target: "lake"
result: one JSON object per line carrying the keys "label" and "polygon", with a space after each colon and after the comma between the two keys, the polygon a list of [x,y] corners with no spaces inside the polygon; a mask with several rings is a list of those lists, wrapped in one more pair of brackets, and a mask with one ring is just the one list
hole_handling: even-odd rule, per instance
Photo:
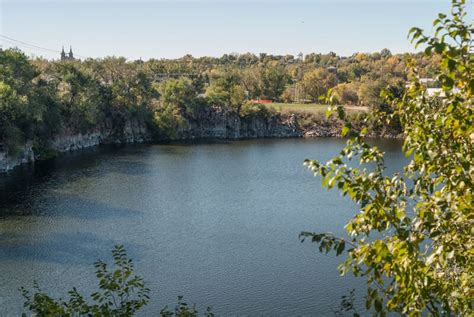
{"label": "lake", "polygon": [[[314,177],[302,163],[306,157],[327,161],[344,146],[344,139],[271,139],[224,142],[210,141],[197,144],[141,145],[119,148],[101,147],[65,155],[55,160],[20,167],[7,174],[0,174],[0,315],[19,315],[23,310],[19,286],[31,287],[35,279],[44,290],[55,296],[65,296],[68,289],[75,285],[82,293],[90,294],[96,287],[93,263],[96,259],[111,260],[110,251],[115,244],[123,244],[135,262],[136,271],[144,277],[152,291],[150,303],[141,315],[156,315],[164,305],[174,306],[177,295],[183,295],[188,303],[196,303],[201,310],[211,305],[217,315],[331,315],[338,307],[342,296],[356,288],[360,303],[366,287],[364,281],[350,277],[340,277],[336,268],[343,258],[319,253],[315,244],[298,242],[298,234],[304,230],[344,234],[344,226],[355,212],[355,206],[335,190],[328,191],[321,188],[321,180]],[[389,171],[400,170],[404,160],[400,142],[392,140],[375,140],[376,144],[384,150]]]}

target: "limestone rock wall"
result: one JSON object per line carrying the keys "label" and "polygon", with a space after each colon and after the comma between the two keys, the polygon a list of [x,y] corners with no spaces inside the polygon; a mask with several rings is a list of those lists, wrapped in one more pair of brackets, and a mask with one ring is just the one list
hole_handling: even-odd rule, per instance
{"label": "limestone rock wall", "polygon": [[7,149],[0,148],[0,171],[6,171],[10,170],[16,166],[27,163],[32,162],[35,160],[33,149],[32,142],[28,142],[12,155],[8,153]]}
{"label": "limestone rock wall", "polygon": [[[208,138],[231,139],[258,138],[318,137],[340,137],[341,124],[337,122],[319,118],[309,120],[296,114],[260,116],[253,116],[242,118],[235,112],[216,109],[206,109],[195,116],[187,119],[186,127],[177,131],[174,139],[183,140],[188,140]],[[114,125],[111,120],[106,120],[103,125],[85,133],[72,132],[66,129],[51,141],[51,149],[58,152],[64,152],[77,150],[101,144],[139,143],[152,140],[151,134],[145,123],[137,120],[130,120]],[[37,158],[34,153],[31,142],[27,142],[18,155],[11,155],[0,148],[0,171],[5,171],[23,163],[32,162]],[[156,136],[155,141],[168,141],[168,136]],[[373,135],[373,136],[396,137],[397,133],[392,134]]]}
{"label": "limestone rock wall", "polygon": [[[110,144],[141,143],[150,140],[151,136],[145,123],[137,120],[130,120],[125,122],[119,127],[113,126],[110,121],[106,121],[105,124],[91,131],[84,133],[70,131],[66,128],[53,139],[50,142],[50,149],[57,152],[65,152],[77,150],[99,145],[100,144]],[[5,148],[0,148],[0,172],[10,170],[16,166],[26,163],[34,162],[39,157],[34,153],[32,141],[28,141],[20,150],[10,154]]]}
{"label": "limestone rock wall", "polygon": [[178,132],[176,138],[182,140],[206,138],[236,139],[253,138],[275,138],[300,137],[304,135],[303,129],[299,128],[295,115],[287,118],[282,118],[279,116],[241,118],[237,113],[216,110],[199,114],[196,118],[192,118],[188,119],[187,126]]}

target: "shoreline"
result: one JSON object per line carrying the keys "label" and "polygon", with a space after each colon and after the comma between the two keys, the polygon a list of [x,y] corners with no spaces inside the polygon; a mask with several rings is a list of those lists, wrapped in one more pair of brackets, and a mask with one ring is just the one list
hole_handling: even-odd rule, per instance
{"label": "shoreline", "polygon": [[[190,145],[227,142],[234,141],[256,140],[269,139],[280,139],[284,140],[293,139],[307,139],[328,138],[347,139],[340,136],[341,135],[313,136],[277,136],[255,137],[228,138],[210,137],[160,140],[160,141],[145,140],[147,139],[133,142],[118,142],[114,143],[108,142],[102,142],[95,144],[86,145],[58,152],[53,156],[46,158],[41,158],[38,156],[33,156],[28,159],[17,159],[15,163],[7,165],[8,168],[0,169],[0,177],[22,166],[39,162],[51,161],[69,154],[100,147],[109,147],[111,146],[119,148],[124,146],[143,145]],[[402,136],[368,136],[367,139],[371,139],[400,140]],[[0,160],[2,159],[1,152],[0,154]],[[32,151],[32,149],[28,149],[28,151]]]}
{"label": "shoreline", "polygon": [[[124,144],[147,143],[165,144],[178,141],[193,142],[200,140],[236,140],[274,138],[278,139],[297,138],[316,138],[341,137],[342,125],[340,121],[303,113],[275,113],[242,117],[235,112],[215,110],[198,113],[194,118],[187,117],[184,125],[167,134],[155,128],[147,122],[135,118],[114,124],[110,119],[86,132],[77,132],[65,128],[47,141],[43,140],[46,144],[42,148],[35,146],[34,140],[28,140],[20,146],[14,154],[0,148],[0,173],[8,172],[17,166],[56,157],[62,153],[69,152],[105,144]],[[382,131],[372,131],[367,135],[371,138],[400,139],[402,135],[393,129],[388,128]]]}

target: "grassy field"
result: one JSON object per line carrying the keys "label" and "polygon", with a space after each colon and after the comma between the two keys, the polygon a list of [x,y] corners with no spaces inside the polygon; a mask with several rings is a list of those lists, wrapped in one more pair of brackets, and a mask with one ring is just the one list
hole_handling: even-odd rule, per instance
{"label": "grassy field", "polygon": [[[271,108],[281,111],[301,111],[313,113],[318,114],[324,114],[328,107],[328,105],[316,104],[310,104],[288,103],[265,103],[265,105]],[[363,111],[367,111],[366,107],[349,106],[345,106],[346,111],[350,112]]]}

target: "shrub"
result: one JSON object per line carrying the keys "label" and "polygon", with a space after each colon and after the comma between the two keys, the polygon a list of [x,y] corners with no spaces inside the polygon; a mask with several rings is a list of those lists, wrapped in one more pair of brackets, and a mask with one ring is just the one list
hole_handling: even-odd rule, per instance
{"label": "shrub", "polygon": [[114,260],[115,269],[110,272],[106,263],[99,260],[94,264],[96,269],[96,276],[99,282],[99,291],[91,294],[92,304],[74,288],[68,292],[69,296],[69,300],[65,301],[61,299],[54,299],[42,291],[36,282],[34,284],[34,294],[22,287],[21,290],[22,294],[25,299],[24,307],[36,314],[42,316],[131,316],[143,308],[149,301],[149,290],[145,285],[144,279],[134,273],[134,266],[132,260],[127,256],[123,246],[115,246],[112,252]]}
{"label": "shrub", "polygon": [[275,110],[268,107],[263,104],[259,103],[252,103],[248,102],[250,103],[246,103],[241,107],[240,116],[242,118],[249,118],[253,117],[264,118],[269,118],[276,115],[277,114]]}

